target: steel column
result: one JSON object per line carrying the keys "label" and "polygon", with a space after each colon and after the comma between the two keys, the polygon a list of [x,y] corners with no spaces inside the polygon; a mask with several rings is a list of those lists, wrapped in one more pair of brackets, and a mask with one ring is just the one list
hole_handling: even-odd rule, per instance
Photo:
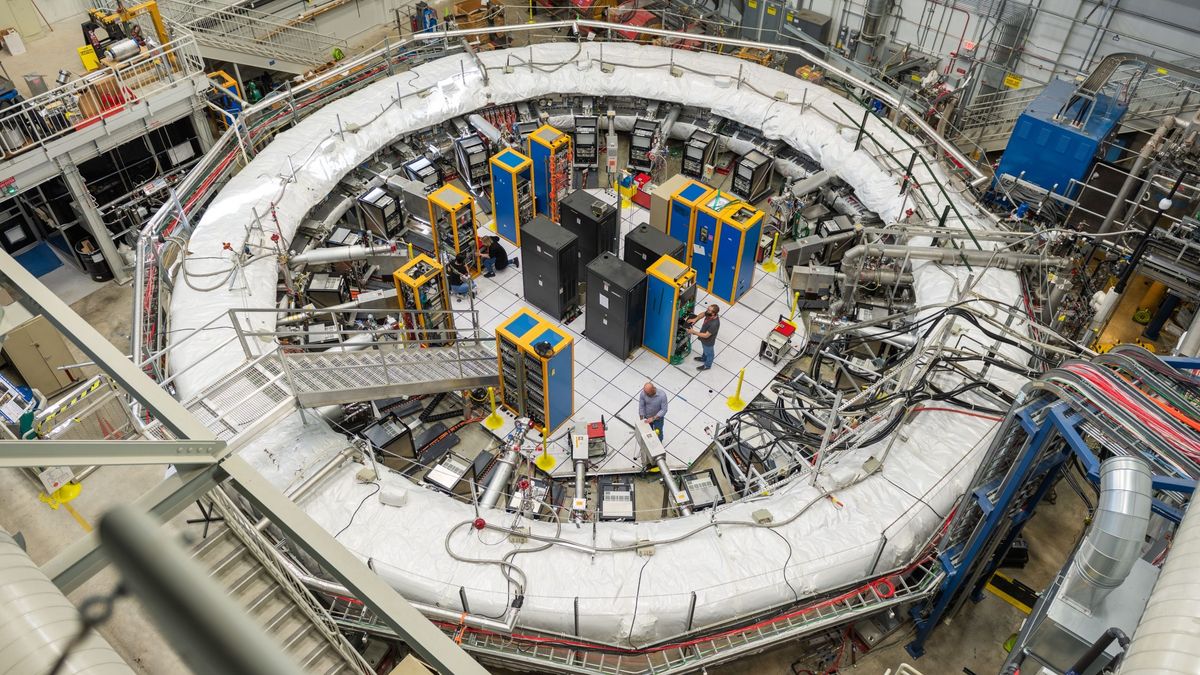
{"label": "steel column", "polygon": [[56,159],[71,198],[78,206],[78,210],[82,221],[96,242],[118,283],[125,283],[131,278],[112,239],[112,235],[102,217],[75,164],[67,158]]}

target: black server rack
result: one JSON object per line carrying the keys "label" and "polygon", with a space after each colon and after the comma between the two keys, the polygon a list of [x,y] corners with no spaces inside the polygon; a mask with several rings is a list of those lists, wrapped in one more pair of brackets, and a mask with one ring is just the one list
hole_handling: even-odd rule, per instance
{"label": "black server rack", "polygon": [[648,119],[638,118],[635,122],[631,133],[629,155],[627,164],[628,168],[647,172],[651,171],[651,164],[650,153],[658,127],[657,121]]}
{"label": "black server rack", "polygon": [[588,272],[585,334],[589,340],[624,360],[642,344],[645,315],[646,289],[646,274],[610,253],[604,253],[589,264]]}
{"label": "black server rack", "polygon": [[681,166],[681,174],[699,180],[704,180],[705,167],[713,164],[717,150],[717,136],[697,128],[689,137],[685,145]]}
{"label": "black server rack", "polygon": [[548,313],[553,318],[562,320],[578,307],[578,241],[576,235],[540,214],[522,227],[521,254],[524,296],[529,303]]}
{"label": "black server rack", "polygon": [[386,239],[392,239],[398,232],[402,218],[400,207],[396,200],[381,187],[375,187],[360,196],[358,200],[364,220],[364,227],[377,236]]}
{"label": "black server rack", "polygon": [[407,162],[403,165],[404,173],[409,179],[420,182],[424,187],[425,193],[430,193],[442,184],[442,176],[440,171],[434,163],[424,156],[420,156]]}
{"label": "black server rack", "polygon": [[731,192],[740,198],[750,202],[758,202],[770,191],[774,168],[773,160],[765,154],[757,150],[751,150],[738,159],[733,169],[733,184]]}
{"label": "black server rack", "polygon": [[624,240],[623,260],[644,272],[664,255],[668,255],[677,260],[685,260],[685,244],[661,231],[644,223],[626,234]]}
{"label": "black server rack", "polygon": [[577,190],[567,195],[560,205],[560,224],[578,238],[578,272],[580,280],[587,280],[587,265],[599,255],[606,252],[617,253],[619,231],[618,212],[613,204],[602,200],[583,190]]}
{"label": "black server rack", "polygon": [[593,188],[599,186],[599,157],[598,153],[599,141],[599,119],[594,116],[576,116],[574,120],[573,153],[573,180],[572,185],[582,188]]}
{"label": "black server rack", "polygon": [[487,143],[477,135],[471,134],[454,141],[455,161],[460,178],[472,192],[481,192],[487,188],[490,183],[490,176],[488,162],[489,156]]}

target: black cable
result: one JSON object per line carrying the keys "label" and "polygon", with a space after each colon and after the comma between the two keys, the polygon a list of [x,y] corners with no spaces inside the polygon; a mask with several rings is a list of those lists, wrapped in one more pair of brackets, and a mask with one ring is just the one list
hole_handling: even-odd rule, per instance
{"label": "black cable", "polygon": [[347,529],[351,526],[357,514],[368,499],[381,491],[381,484],[377,482],[378,483],[374,483],[375,491],[366,495],[361,501],[352,514],[347,524],[334,535],[335,539]]}
{"label": "black cable", "polygon": [[638,580],[635,593],[635,602],[631,618],[629,634],[626,641],[632,646],[632,635],[636,625],[636,619],[640,597],[640,592],[644,570],[652,558],[647,557],[642,567],[639,572]]}
{"label": "black cable", "polygon": [[890,484],[925,506],[941,521],[946,518],[941,514],[922,498],[915,495],[900,485],[896,483],[886,476],[884,473],[880,472],[879,475]]}
{"label": "black cable", "polygon": [[118,584],[109,595],[89,597],[82,601],[79,606],[80,624],[78,632],[72,637],[47,675],[57,675],[66,663],[70,656],[87,638],[90,632],[110,619],[115,601],[128,594],[127,590],[123,584]]}
{"label": "black cable", "polygon": [[782,569],[783,578],[789,589],[793,592],[794,602],[799,602],[799,598],[798,593],[795,588],[790,582],[787,577],[787,568],[793,555],[793,548],[788,539],[776,530],[772,528],[765,528],[770,532],[782,539],[787,547],[788,553]]}

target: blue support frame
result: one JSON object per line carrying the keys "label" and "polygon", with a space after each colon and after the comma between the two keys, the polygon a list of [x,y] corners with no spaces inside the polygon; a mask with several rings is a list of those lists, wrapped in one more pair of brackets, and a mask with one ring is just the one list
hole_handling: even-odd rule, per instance
{"label": "blue support frame", "polygon": [[[1067,460],[1072,456],[1079,458],[1089,480],[1099,483],[1100,460],[1089,447],[1077,428],[1084,418],[1065,402],[1052,403],[1041,422],[1036,422],[1030,409],[1019,411],[1017,421],[1031,438],[1009,474],[994,502],[986,496],[996,488],[996,481],[973,488],[968,494],[982,512],[984,523],[968,542],[957,566],[953,561],[959,551],[956,547],[943,552],[937,557],[945,572],[945,577],[933,601],[914,605],[910,611],[917,629],[915,638],[905,648],[914,659],[923,655],[925,642],[960,592],[995,536],[1004,536],[1001,544],[995,548],[971,590],[971,598],[977,602],[982,599],[984,587],[1038,505],[1055,482]],[[1196,490],[1196,480],[1160,475],[1151,478],[1154,490],[1191,494]],[[1182,519],[1182,511],[1155,498],[1152,502],[1152,511],[1179,524]],[[1027,480],[1038,480],[1039,484],[1026,503],[1014,512],[1012,501]],[[1164,357],[1163,361],[1178,369],[1200,370],[1200,358]],[[1034,466],[1034,459],[1042,455],[1046,443],[1053,442],[1060,437],[1065,447]]]}

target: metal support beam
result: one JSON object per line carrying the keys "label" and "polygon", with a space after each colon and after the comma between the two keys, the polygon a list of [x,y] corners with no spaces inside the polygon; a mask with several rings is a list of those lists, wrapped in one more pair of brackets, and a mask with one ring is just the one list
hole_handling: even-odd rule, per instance
{"label": "metal support beam", "polygon": [[81,220],[95,240],[99,248],[112,271],[115,279],[119,283],[124,283],[130,280],[130,276],[123,263],[109,230],[102,217],[75,164],[65,157],[56,160],[72,200],[76,203]]}
{"label": "metal support beam", "polygon": [[214,145],[215,141],[210,123],[206,113],[206,108],[203,104],[199,104],[192,112],[190,116],[193,127],[200,144],[201,154],[207,153],[210,148]]}
{"label": "metal support beam", "polygon": [[216,464],[227,444],[220,440],[127,440],[123,441],[105,440],[39,440],[9,442],[0,445],[0,467],[10,468],[23,467],[90,465],[132,465],[175,464],[183,466]]}
{"label": "metal support beam", "polygon": [[443,673],[455,675],[486,675],[487,671],[467,655],[465,651],[451,640],[324,529],[319,526],[295,504],[281,493],[251,466],[239,457],[230,457],[222,463],[235,488],[292,541],[318,560],[322,567],[360,599],[412,649],[425,661]]}

